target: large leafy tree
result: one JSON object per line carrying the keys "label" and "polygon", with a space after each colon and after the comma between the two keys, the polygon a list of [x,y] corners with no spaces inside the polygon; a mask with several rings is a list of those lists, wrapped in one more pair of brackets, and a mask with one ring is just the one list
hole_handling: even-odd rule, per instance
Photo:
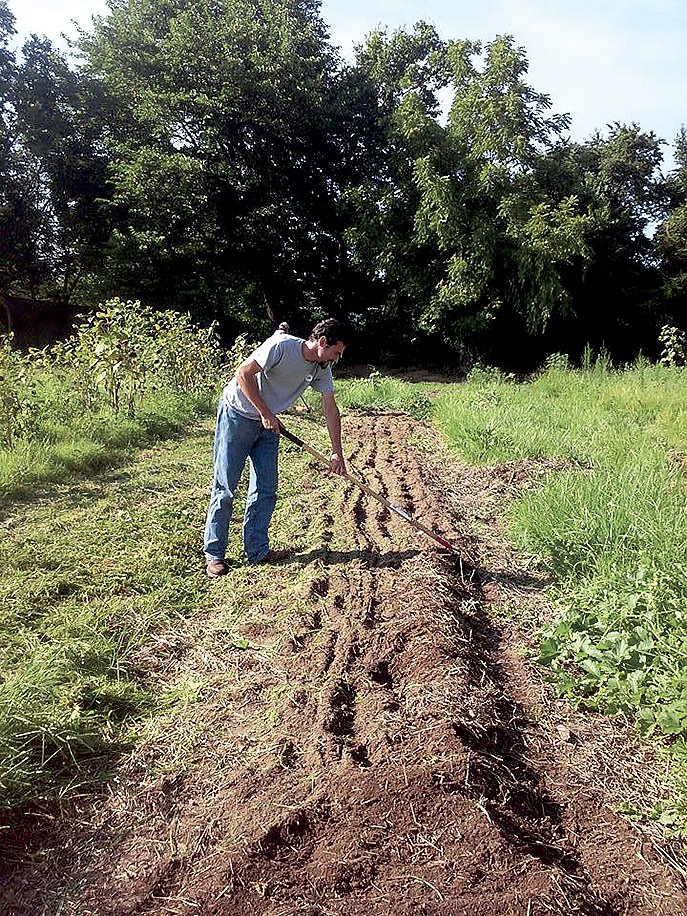
{"label": "large leafy tree", "polygon": [[418,355],[417,350],[422,310],[440,278],[441,257],[434,244],[417,231],[416,220],[421,201],[421,191],[415,178],[416,160],[428,154],[440,155],[446,133],[440,123],[440,94],[448,82],[444,60],[446,46],[432,26],[420,21],[410,33],[400,28],[390,35],[384,30],[373,31],[364,44],[357,48],[354,72],[360,84],[367,87],[368,136],[378,159],[348,182],[342,192],[342,213],[347,225],[346,237],[353,263],[368,279],[365,327],[375,332],[379,343],[398,356]]}
{"label": "large leafy tree", "polygon": [[23,145],[35,164],[41,190],[43,208],[49,217],[49,228],[44,226],[43,241],[49,241],[50,286],[54,295],[67,302],[77,290],[84,275],[98,263],[109,229],[100,203],[109,193],[107,152],[103,145],[104,126],[108,116],[106,100],[99,84],[70,68],[65,56],[56,50],[49,41],[33,36],[22,48],[23,60],[18,69],[13,101],[17,127]]}
{"label": "large leafy tree", "polygon": [[[408,343],[422,335],[429,346],[461,350],[482,346],[485,338],[517,319],[524,333],[542,330],[553,312],[569,307],[569,296],[562,276],[565,266],[586,256],[585,235],[587,221],[573,197],[550,196],[536,181],[535,165],[568,124],[565,117],[549,116],[550,101],[526,84],[527,61],[523,50],[505,36],[487,45],[481,69],[475,61],[482,55],[479,42],[441,42],[434,30],[420,22],[412,33],[374,33],[358,54],[358,65],[377,87],[380,112],[388,137],[388,170],[355,191],[360,215],[350,234],[357,249],[386,287],[382,315],[393,320]],[[447,121],[442,120],[440,100],[447,87],[453,98]]]}
{"label": "large leafy tree", "polygon": [[223,312],[238,321],[264,308],[265,300],[278,311],[286,301],[306,314],[338,302],[342,256],[337,230],[336,187],[341,152],[337,146],[336,60],[315,2],[294,0],[120,0],[81,42],[91,76],[100,80],[114,104],[107,142],[111,153],[115,228],[108,247],[109,282],[121,290],[141,291],[149,300],[168,300],[212,313]]}
{"label": "large leafy tree", "polygon": [[[386,134],[386,168],[349,193],[358,210],[349,234],[354,251],[376,281],[380,292],[379,316],[398,327],[400,341],[422,340],[431,353],[447,344],[456,354],[462,351],[521,369],[533,365],[551,348],[579,355],[586,344],[611,349],[617,357],[628,358],[655,335],[659,292],[657,267],[649,229],[664,213],[666,194],[659,170],[662,156],[660,140],[635,125],[612,125],[605,137],[599,134],[578,145],[564,138],[570,118],[552,113],[550,99],[527,84],[527,54],[506,35],[486,45],[464,41],[441,42],[432,28],[418,24],[413,33],[374,33],[358,54],[358,65],[377,89],[379,118]],[[437,102],[445,86],[453,97],[446,120],[441,117]],[[676,239],[680,210],[668,227]]]}
{"label": "large leafy tree", "polygon": [[650,355],[655,344],[661,306],[660,280],[650,228],[664,216],[666,201],[665,184],[660,173],[662,157],[661,143],[653,133],[642,131],[638,125],[613,124],[605,135],[597,133],[586,143],[563,143],[540,163],[538,180],[553,193],[574,195],[587,220],[585,235],[588,254],[582,266],[567,273],[566,282],[570,295],[571,308],[554,321],[544,342],[547,348],[561,349],[578,355],[587,343],[597,350],[604,347],[621,359],[629,359],[642,349]]}
{"label": "large leafy tree", "polygon": [[665,298],[665,320],[677,324],[683,328],[687,327],[687,131],[683,128],[678,135],[675,142],[675,167],[666,183],[667,205],[667,214],[657,231],[657,252],[660,260]]}
{"label": "large leafy tree", "polygon": [[569,307],[569,296],[563,277],[565,267],[586,257],[585,233],[586,221],[573,196],[550,195],[537,180],[536,166],[568,126],[567,116],[550,115],[550,97],[535,91],[526,81],[528,65],[524,49],[516,46],[511,37],[503,36],[486,45],[481,68],[474,61],[483,49],[477,42],[450,42],[446,54],[454,92],[446,132],[449,161],[425,157],[416,163],[416,175],[423,192],[418,226],[424,234],[433,236],[444,255],[443,275],[423,317],[428,327],[441,325],[456,342],[467,335],[484,347],[485,336],[510,338],[515,325],[528,334],[540,333],[552,315]]}
{"label": "large leafy tree", "polygon": [[5,1],[0,0],[0,296],[10,293],[35,295],[50,274],[50,259],[53,237],[53,228],[38,161],[31,155],[24,142],[18,124],[16,110],[16,88],[18,80],[18,65],[9,44],[15,33],[13,17]]}

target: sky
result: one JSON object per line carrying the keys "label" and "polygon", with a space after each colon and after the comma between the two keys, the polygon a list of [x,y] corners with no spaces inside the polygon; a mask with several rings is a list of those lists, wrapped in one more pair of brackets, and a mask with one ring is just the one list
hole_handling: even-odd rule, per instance
{"label": "sky", "polygon": [[[614,122],[636,123],[672,144],[680,128],[687,125],[687,2],[680,0],[493,0],[322,0],[322,17],[330,28],[332,42],[339,47],[343,56],[352,60],[353,48],[374,28],[411,28],[420,18],[434,25],[443,39],[471,39],[487,42],[500,34],[510,34],[527,52],[530,85],[551,97],[554,113],[570,113],[572,139],[583,140]],[[21,38],[33,32],[59,43],[62,32],[75,36],[72,20],[88,30],[92,16],[108,13],[105,0],[8,0]]]}

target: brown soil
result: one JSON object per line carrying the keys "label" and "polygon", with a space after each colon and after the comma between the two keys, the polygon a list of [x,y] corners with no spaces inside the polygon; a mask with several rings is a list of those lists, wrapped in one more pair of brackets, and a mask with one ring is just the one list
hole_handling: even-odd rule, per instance
{"label": "brown soil", "polygon": [[23,914],[153,914],[357,916],[439,914],[450,916],[684,914],[687,904],[678,869],[666,861],[672,853],[611,810],[629,792],[643,792],[648,770],[643,753],[613,724],[572,713],[556,701],[520,651],[523,641],[515,622],[493,617],[490,604],[534,617],[543,610],[543,577],[510,551],[497,533],[504,502],[551,466],[519,463],[483,472],[435,466],[433,450],[408,447],[409,437],[432,433],[407,418],[387,415],[357,417],[347,439],[359,443],[352,460],[372,487],[460,547],[460,556],[442,553],[404,522],[347,484],[342,509],[325,513],[322,549],[275,569],[273,584],[283,587],[306,562],[311,574],[298,604],[246,633],[255,647],[237,653],[210,641],[193,646],[171,638],[159,656],[202,667],[207,688],[181,749],[153,783],[147,779],[150,764],[164,754],[157,741],[131,757],[95,805],[88,801],[67,822],[18,825],[5,844],[3,913]]}

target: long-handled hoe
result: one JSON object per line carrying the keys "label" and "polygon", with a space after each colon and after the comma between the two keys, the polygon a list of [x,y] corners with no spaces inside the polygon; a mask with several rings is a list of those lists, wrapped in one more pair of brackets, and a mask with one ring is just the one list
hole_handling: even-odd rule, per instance
{"label": "long-handled hoe", "polygon": [[[358,487],[368,495],[383,505],[388,510],[400,516],[417,529],[423,532],[441,546],[458,554],[458,549],[451,544],[447,540],[436,534],[420,522],[415,519],[399,507],[391,503],[379,493],[368,486],[363,480],[347,471],[343,476]],[[281,434],[287,439],[314,457],[325,466],[330,465],[327,457],[288,430],[280,423]]]}

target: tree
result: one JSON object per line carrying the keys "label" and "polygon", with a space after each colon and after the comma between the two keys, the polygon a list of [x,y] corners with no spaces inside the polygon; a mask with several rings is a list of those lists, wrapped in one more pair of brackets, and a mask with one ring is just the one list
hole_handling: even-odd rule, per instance
{"label": "tree", "polygon": [[687,326],[687,131],[683,127],[675,140],[675,168],[666,181],[667,198],[667,215],[656,231],[657,253],[660,260],[666,309],[664,320],[668,323],[673,323],[683,327]]}
{"label": "tree", "polygon": [[[612,125],[607,136],[596,135],[587,143],[575,144],[564,138],[569,116],[551,114],[550,99],[527,84],[527,57],[510,36],[502,36],[487,45],[465,41],[441,42],[434,31],[419,24],[413,33],[374,33],[358,56],[358,64],[376,87],[380,122],[385,132],[387,168],[348,192],[358,211],[348,234],[354,252],[379,284],[379,316],[394,322],[402,340],[423,339],[430,351],[448,343],[455,358],[462,352],[517,369],[532,368],[553,348],[579,356],[586,345],[605,346],[621,359],[631,358],[647,339],[654,340],[660,300],[657,267],[649,230],[665,210],[665,191],[659,171],[662,156],[659,140],[636,125]],[[437,93],[447,85],[453,97],[445,124],[438,111]]]}
{"label": "tree", "polygon": [[70,69],[65,58],[49,42],[33,36],[22,48],[23,62],[17,69],[17,78],[13,103],[22,143],[35,164],[40,184],[43,210],[49,215],[50,224],[48,261],[51,285],[59,298],[67,302],[76,290],[84,273],[99,263],[108,228],[101,202],[109,195],[107,154],[103,144],[104,124],[107,119],[107,101],[97,83]]}
{"label": "tree", "polygon": [[[551,101],[525,83],[526,55],[506,36],[486,46],[482,70],[473,62],[482,52],[479,42],[441,42],[433,29],[419,22],[413,33],[374,33],[358,54],[358,63],[377,87],[380,115],[387,133],[389,169],[354,192],[360,218],[348,234],[361,258],[369,264],[386,287],[387,301],[381,312],[387,320],[391,317],[409,342],[423,332],[432,348],[449,345],[455,353],[479,347],[502,326],[518,322],[524,335],[543,329],[552,313],[569,307],[562,271],[569,264],[586,256],[585,237],[588,222],[573,196],[551,198],[536,182],[535,165],[568,124],[564,116],[547,116]],[[454,96],[447,123],[443,125],[438,95],[447,85]]]}
{"label": "tree", "polygon": [[89,76],[99,80],[114,104],[108,140],[112,163],[114,229],[107,250],[108,282],[123,292],[160,303],[168,300],[212,314],[229,313],[235,323],[264,310],[265,300],[274,306],[287,301],[297,314],[310,315],[326,300],[328,310],[339,308],[340,240],[337,233],[336,180],[340,153],[336,146],[336,56],[327,42],[318,3],[293,0],[126,0],[113,5],[111,15],[96,22],[93,35],[80,38]]}
{"label": "tree", "polygon": [[570,307],[562,273],[565,266],[586,256],[584,219],[573,196],[551,196],[536,182],[535,165],[568,126],[568,116],[549,115],[550,98],[534,91],[524,79],[528,66],[524,49],[516,47],[511,37],[502,35],[486,46],[481,71],[472,60],[482,51],[479,42],[450,42],[446,54],[455,93],[447,124],[448,161],[435,162],[427,156],[416,164],[416,175],[423,192],[420,227],[425,234],[434,236],[445,256],[445,271],[423,319],[428,326],[443,324],[456,341],[470,333],[479,342],[487,335],[500,335],[499,324],[505,324],[509,340],[515,320],[527,334],[543,331],[552,314]]}
{"label": "tree", "polygon": [[400,29],[388,36],[385,30],[374,31],[356,51],[355,78],[367,88],[368,134],[370,145],[376,150],[376,160],[347,183],[342,193],[342,214],[347,226],[346,237],[353,263],[367,278],[367,311],[364,317],[365,326],[391,347],[397,357],[418,357],[417,347],[422,308],[439,280],[440,258],[433,242],[428,243],[416,230],[416,219],[421,196],[415,177],[415,159],[441,148],[445,131],[439,122],[441,112],[439,94],[448,82],[443,59],[445,46],[432,26],[419,21],[411,32]]}
{"label": "tree", "polygon": [[9,46],[10,40],[15,33],[14,20],[5,0],[0,0],[0,297],[10,292],[35,294],[49,273],[48,259],[51,244],[52,226],[45,205],[39,166],[22,141],[15,110],[17,75],[17,61]]}
{"label": "tree", "polygon": [[659,171],[662,155],[660,142],[653,133],[642,131],[638,125],[613,124],[605,137],[598,132],[586,143],[565,143],[553,150],[548,158],[540,163],[538,180],[556,193],[574,194],[588,221],[586,232],[587,257],[582,268],[569,272],[566,282],[570,291],[571,309],[551,324],[545,342],[547,347],[578,355],[589,344],[595,349],[607,348],[618,360],[630,360],[642,349],[649,355],[654,355],[661,304],[660,280],[650,228],[665,213],[665,187]]}

